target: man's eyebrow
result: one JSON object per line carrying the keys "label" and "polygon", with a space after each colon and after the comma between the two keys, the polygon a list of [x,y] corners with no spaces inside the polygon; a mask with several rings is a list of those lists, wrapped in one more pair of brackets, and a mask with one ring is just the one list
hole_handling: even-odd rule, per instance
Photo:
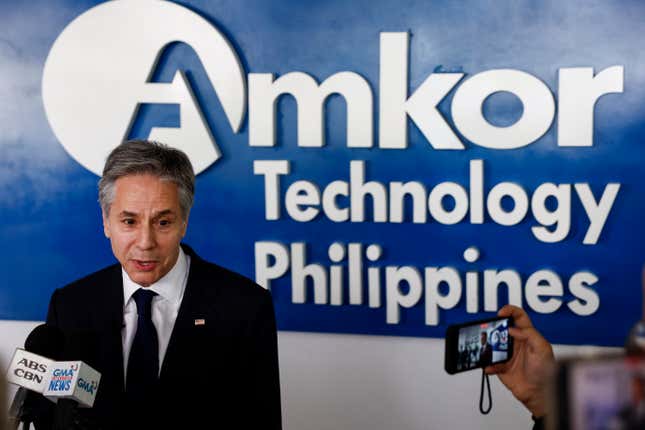
{"label": "man's eyebrow", "polygon": [[[168,215],[173,215],[175,214],[173,210],[171,209],[164,209],[154,214],[153,217],[154,219]],[[124,217],[136,217],[139,215],[136,213],[125,210],[124,210],[119,213],[119,216]]]}
{"label": "man's eyebrow", "polygon": [[174,213],[172,209],[165,209],[161,211],[160,211],[155,214],[155,218],[158,217],[166,215],[173,215]]}
{"label": "man's eyebrow", "polygon": [[160,211],[155,214],[154,214],[153,218],[155,219],[168,215],[174,215],[174,211],[171,209],[167,209]]}

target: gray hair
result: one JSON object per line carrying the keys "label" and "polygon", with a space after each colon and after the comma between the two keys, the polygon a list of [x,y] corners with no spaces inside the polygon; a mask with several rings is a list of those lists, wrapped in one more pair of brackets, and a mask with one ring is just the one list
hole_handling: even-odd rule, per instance
{"label": "gray hair", "polygon": [[98,183],[99,200],[103,213],[108,216],[110,207],[114,199],[114,189],[116,180],[122,177],[130,175],[150,174],[158,177],[163,180],[171,181],[177,185],[178,189],[179,204],[184,218],[187,217],[193,204],[195,187],[195,175],[190,161],[185,153],[179,150],[157,142],[141,140],[129,140],[116,147],[107,158],[102,177]]}

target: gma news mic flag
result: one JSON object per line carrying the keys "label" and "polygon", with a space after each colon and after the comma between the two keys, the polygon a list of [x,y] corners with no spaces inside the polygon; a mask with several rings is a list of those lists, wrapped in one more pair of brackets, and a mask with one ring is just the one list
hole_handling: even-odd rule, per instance
{"label": "gma news mic flag", "polygon": [[45,386],[42,392],[45,397],[56,403],[59,399],[68,399],[78,402],[79,407],[93,407],[101,377],[100,373],[87,364],[81,361],[58,361],[51,363],[47,377],[45,381]]}

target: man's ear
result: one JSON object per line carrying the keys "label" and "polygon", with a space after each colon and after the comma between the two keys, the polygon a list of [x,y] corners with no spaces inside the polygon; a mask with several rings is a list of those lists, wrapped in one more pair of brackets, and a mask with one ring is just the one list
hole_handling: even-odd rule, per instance
{"label": "man's ear", "polygon": [[183,230],[181,236],[182,238],[185,237],[187,230],[188,223],[190,212],[187,213],[183,221]]}
{"label": "man's ear", "polygon": [[104,234],[106,238],[110,238],[110,234],[109,223],[106,215],[102,210],[102,217]]}

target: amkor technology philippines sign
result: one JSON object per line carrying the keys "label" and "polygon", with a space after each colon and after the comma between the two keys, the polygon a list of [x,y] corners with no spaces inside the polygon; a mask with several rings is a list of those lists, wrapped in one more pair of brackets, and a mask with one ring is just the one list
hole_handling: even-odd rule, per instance
{"label": "amkor technology philippines sign", "polygon": [[[330,328],[318,328],[303,314],[283,320],[298,321],[293,328],[319,330],[355,331],[350,326],[363,315],[358,309],[380,310],[381,327],[403,325],[407,311],[422,317],[407,322],[417,328],[400,334],[422,334],[422,327],[437,327],[452,308],[470,314],[496,311],[505,302],[518,304],[537,314],[565,313],[589,319],[601,307],[603,282],[593,266],[570,267],[562,274],[548,261],[524,256],[522,262],[534,264],[531,270],[513,268],[518,261],[510,261],[508,267],[485,267],[482,255],[496,247],[494,237],[459,233],[487,223],[499,227],[512,238],[518,236],[552,246],[596,247],[608,233],[604,230],[621,195],[621,181],[608,176],[600,188],[581,177],[565,182],[548,178],[548,168],[542,178],[531,177],[529,184],[489,173],[500,167],[481,154],[521,154],[550,132],[553,137],[552,151],[588,151],[594,148],[598,101],[605,95],[624,93],[624,65],[556,67],[557,84],[549,86],[537,75],[514,68],[471,70],[429,70],[414,89],[409,88],[417,41],[407,31],[374,31],[378,60],[377,80],[342,68],[322,79],[313,71],[290,71],[280,74],[244,71],[242,49],[231,40],[231,36],[188,7],[160,0],[117,0],[94,6],[69,23],[55,41],[44,64],[42,98],[50,127],[68,154],[88,170],[100,176],[107,153],[129,136],[142,106],[146,104],[179,105],[179,127],[153,127],[145,137],[185,150],[198,173],[217,171],[222,153],[204,113],[203,100],[184,70],[176,70],[171,83],[152,80],[166,48],[177,41],[190,46],[200,61],[232,133],[246,133],[247,150],[253,153],[246,176],[255,185],[249,198],[259,200],[261,217],[243,217],[255,237],[249,258],[254,263],[252,275],[260,285],[274,290],[280,323],[282,316],[299,306],[316,306],[316,310],[349,309],[354,315]],[[386,248],[401,237],[389,232],[401,224],[412,237],[421,225],[456,233],[462,244],[460,253],[440,263],[402,262]],[[414,150],[459,155],[478,148],[477,157],[465,159],[460,175],[431,181],[413,169],[393,175],[387,168],[389,156],[399,159]],[[329,97],[340,97],[346,109],[340,163],[326,157]],[[498,125],[486,115],[485,103],[498,93],[508,93],[521,103],[521,112],[510,124]],[[280,98],[285,95],[293,97],[298,115],[286,124],[295,130],[297,145],[268,154],[267,149],[280,149]],[[307,161],[318,154],[318,166],[331,166],[324,174],[308,173]],[[301,226],[300,240],[291,240],[276,231],[278,225],[288,225],[289,237]],[[361,234],[346,236],[333,226],[354,225]],[[393,333],[384,328],[365,329],[364,323],[356,332]],[[411,144],[409,124],[415,125],[419,138]],[[242,148],[231,148],[232,160]],[[277,288],[290,294],[275,294]]]}

